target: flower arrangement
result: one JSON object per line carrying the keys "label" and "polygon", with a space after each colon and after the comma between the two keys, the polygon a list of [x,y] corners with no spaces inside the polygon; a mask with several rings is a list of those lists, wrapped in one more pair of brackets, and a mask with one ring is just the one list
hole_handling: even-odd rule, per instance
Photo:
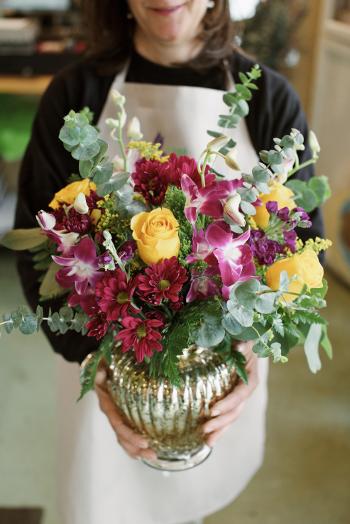
{"label": "flower arrangement", "polygon": [[[298,235],[298,229],[312,226],[309,213],[324,202],[330,193],[326,177],[316,177],[307,182],[289,178],[308,164],[317,162],[320,149],[314,133],[310,138],[313,157],[303,164],[299,164],[298,151],[304,150],[304,138],[297,129],[276,141],[272,150],[260,152],[260,161],[250,173],[242,173],[235,159],[235,142],[222,131],[208,131],[211,139],[199,160],[162,151],[161,143],[144,142],[138,118],[127,120],[124,96],[113,92],[117,116],[107,121],[118,150],[111,161],[107,155],[108,147],[92,124],[92,115],[86,107],[79,113],[72,111],[66,116],[59,137],[64,146],[79,163],[79,175],[73,175],[69,184],[54,195],[48,211],[40,210],[37,217],[39,227],[31,230],[12,230],[1,242],[12,249],[32,249],[36,269],[44,272],[40,287],[42,302],[34,313],[24,307],[3,316],[2,325],[9,334],[15,328],[26,334],[35,332],[44,320],[55,333],[65,333],[70,329],[95,338],[99,345],[81,375],[82,395],[93,388],[95,375],[101,358],[111,363],[112,351],[134,352],[136,362],[146,362],[150,375],[168,379],[175,384],[179,382],[178,357],[191,344],[212,348],[233,364],[242,380],[247,381],[243,355],[232,348],[233,340],[254,340],[254,352],[260,357],[272,357],[275,362],[286,362],[293,347],[303,343],[310,368],[314,373],[320,368],[319,345],[331,356],[331,347],[327,334],[327,324],[318,311],[325,306],[327,286],[317,255],[331,243],[319,238],[302,242]],[[218,128],[234,128],[249,112],[249,103],[262,72],[257,65],[249,73],[240,75],[241,83],[236,85],[235,91],[223,95],[229,112],[219,117]],[[46,299],[61,296],[64,304],[58,312],[44,311]],[[226,179],[214,169],[216,157],[223,158],[232,175]]]}

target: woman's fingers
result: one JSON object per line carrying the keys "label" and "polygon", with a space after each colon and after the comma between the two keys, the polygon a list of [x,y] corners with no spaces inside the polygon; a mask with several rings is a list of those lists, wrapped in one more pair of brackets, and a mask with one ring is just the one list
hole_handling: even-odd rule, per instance
{"label": "woman's fingers", "polygon": [[245,402],[241,402],[236,408],[230,411],[224,415],[218,416],[210,420],[203,425],[203,433],[211,433],[215,431],[219,431],[228,426],[234,421],[238,418],[244,407]]}
{"label": "woman's fingers", "polygon": [[206,442],[209,447],[213,447],[214,445],[221,436],[229,429],[230,425],[226,426],[217,431],[212,432],[206,439]]}
{"label": "woman's fingers", "polygon": [[120,438],[117,439],[119,443],[130,457],[134,459],[139,459],[141,458],[149,460],[155,460],[157,457],[156,453],[152,450],[150,449],[141,449],[132,445],[131,443]]}

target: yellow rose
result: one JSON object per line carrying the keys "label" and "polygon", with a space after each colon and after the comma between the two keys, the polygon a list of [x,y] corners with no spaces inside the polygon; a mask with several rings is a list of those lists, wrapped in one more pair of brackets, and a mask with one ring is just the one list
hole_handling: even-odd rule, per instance
{"label": "yellow rose", "polygon": [[266,194],[260,194],[259,197],[262,202],[262,206],[256,207],[256,214],[253,218],[257,226],[264,229],[268,226],[269,220],[269,214],[266,208],[266,203],[270,201],[276,201],[278,205],[278,210],[284,207],[288,207],[290,210],[296,207],[296,205],[293,199],[294,193],[290,189],[279,183],[275,182],[271,187],[270,193]]}
{"label": "yellow rose", "polygon": [[[296,275],[298,278],[290,283],[288,289],[289,293],[300,293],[305,284],[310,288],[321,288],[323,284],[322,280],[324,275],[324,271],[315,252],[311,249],[306,248],[302,253],[277,261],[268,268],[266,275],[267,285],[274,290],[278,290],[280,283],[280,274],[284,271],[288,272],[289,279]],[[285,300],[289,302],[295,300],[298,296],[287,293],[283,295]]]}
{"label": "yellow rose", "polygon": [[89,196],[91,191],[96,189],[96,185],[87,178],[69,184],[59,191],[55,195],[53,199],[48,206],[54,209],[58,209],[61,204],[65,204],[69,205],[73,204],[75,200],[79,193],[83,193],[85,196]]}
{"label": "yellow rose", "polygon": [[142,212],[134,216],[131,221],[131,228],[133,232],[133,237],[136,241],[140,258],[148,265],[179,255],[180,243],[178,232],[179,225],[171,210],[164,208],[158,208],[148,212]]}

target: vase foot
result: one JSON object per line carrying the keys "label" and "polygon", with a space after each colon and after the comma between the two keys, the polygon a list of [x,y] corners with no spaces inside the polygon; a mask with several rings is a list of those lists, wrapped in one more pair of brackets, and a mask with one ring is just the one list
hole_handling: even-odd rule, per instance
{"label": "vase foot", "polygon": [[183,454],[180,458],[172,458],[158,457],[157,459],[153,460],[142,459],[142,462],[151,467],[158,470],[172,472],[183,471],[194,468],[204,462],[208,458],[213,449],[206,445],[205,445],[192,455],[189,454],[186,458]]}

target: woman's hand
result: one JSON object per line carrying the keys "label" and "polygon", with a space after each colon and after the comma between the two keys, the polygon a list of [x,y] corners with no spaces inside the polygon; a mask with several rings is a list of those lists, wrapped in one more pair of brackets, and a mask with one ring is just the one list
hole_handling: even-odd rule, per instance
{"label": "woman's hand", "polygon": [[100,408],[107,418],[116,435],[118,441],[125,451],[130,457],[135,459],[142,458],[152,460],[156,458],[155,452],[150,448],[146,439],[126,425],[120,413],[114,403],[108,391],[106,384],[107,374],[106,369],[106,365],[101,364],[96,375],[95,384],[95,389],[98,399]]}
{"label": "woman's hand", "polygon": [[211,412],[212,418],[203,425],[203,431],[208,434],[206,441],[211,448],[218,439],[231,425],[238,417],[244,408],[245,402],[255,389],[258,383],[258,369],[257,356],[252,352],[253,342],[241,342],[234,348],[243,353],[246,359],[246,369],[248,376],[248,386],[241,382],[223,399],[219,401],[212,407]]}

